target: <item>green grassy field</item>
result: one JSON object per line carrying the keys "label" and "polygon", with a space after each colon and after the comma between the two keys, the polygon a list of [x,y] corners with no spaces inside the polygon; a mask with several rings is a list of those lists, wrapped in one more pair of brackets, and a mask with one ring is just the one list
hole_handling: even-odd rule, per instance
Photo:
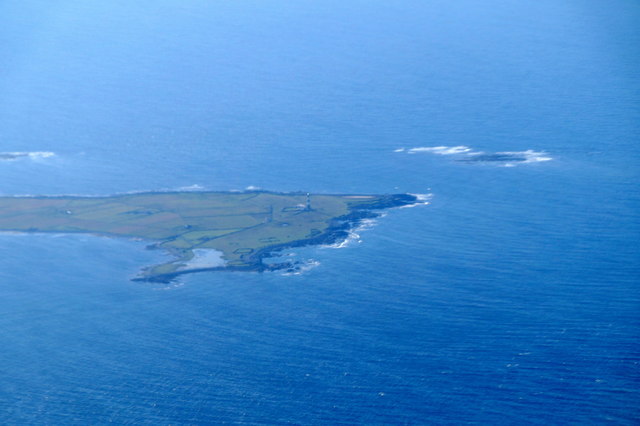
{"label": "green grassy field", "polygon": [[194,250],[215,249],[222,253],[225,264],[217,269],[241,269],[254,270],[263,268],[262,259],[267,250],[321,240],[323,236],[328,237],[354,212],[405,204],[415,201],[407,195],[310,195],[311,208],[306,208],[307,195],[303,193],[234,192],[157,192],[98,197],[0,197],[0,231],[64,233],[85,233],[142,239],[154,243],[156,247],[165,249],[176,257],[175,261],[147,268],[141,272],[139,279],[153,281],[165,281],[179,274],[210,268],[187,268],[188,262],[194,258]]}

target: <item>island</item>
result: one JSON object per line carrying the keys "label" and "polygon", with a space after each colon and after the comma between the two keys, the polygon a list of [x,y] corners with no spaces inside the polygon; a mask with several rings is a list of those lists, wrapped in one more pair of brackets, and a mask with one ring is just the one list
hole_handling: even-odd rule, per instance
{"label": "island", "polygon": [[139,239],[151,243],[147,248],[164,250],[174,257],[170,262],[144,268],[133,280],[168,283],[180,275],[194,272],[226,270],[241,271],[294,270],[297,266],[292,262],[264,263],[264,259],[285,248],[300,246],[335,243],[348,237],[349,231],[366,219],[378,216],[378,210],[415,204],[419,198],[410,194],[389,194],[385,195],[282,193],[263,191],[229,192],[146,192],[99,197],[87,196],[22,196],[0,197],[0,231],[31,233],[80,233]]}
{"label": "island", "polygon": [[18,152],[12,153],[4,152],[0,152],[0,160],[14,160],[23,157],[28,157],[29,155],[28,153],[24,153]]}

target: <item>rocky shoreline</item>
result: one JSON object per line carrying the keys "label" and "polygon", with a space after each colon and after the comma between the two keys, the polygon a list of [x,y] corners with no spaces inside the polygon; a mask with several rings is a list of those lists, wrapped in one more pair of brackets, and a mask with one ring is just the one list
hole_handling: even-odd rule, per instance
{"label": "rocky shoreline", "polygon": [[277,253],[290,248],[319,245],[330,245],[343,241],[349,237],[351,231],[361,225],[363,220],[375,218],[381,215],[375,211],[417,204],[419,200],[417,196],[409,194],[393,194],[380,197],[370,203],[364,202],[351,208],[351,213],[335,218],[326,230],[316,236],[286,243],[269,246],[250,254],[245,260],[248,266],[238,266],[232,265],[207,268],[192,269],[163,274],[136,277],[132,280],[167,284],[173,282],[179,276],[199,272],[222,271],[262,272],[285,270],[292,273],[299,269],[299,262],[283,262],[271,264],[266,264],[262,261],[266,258],[277,256]]}

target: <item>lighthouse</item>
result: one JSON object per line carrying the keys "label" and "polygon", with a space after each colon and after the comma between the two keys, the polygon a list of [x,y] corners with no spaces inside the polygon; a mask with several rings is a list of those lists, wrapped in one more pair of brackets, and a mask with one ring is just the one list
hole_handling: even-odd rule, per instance
{"label": "lighthouse", "polygon": [[306,206],[305,210],[308,211],[312,210],[311,209],[311,206],[310,193],[307,193],[306,196]]}

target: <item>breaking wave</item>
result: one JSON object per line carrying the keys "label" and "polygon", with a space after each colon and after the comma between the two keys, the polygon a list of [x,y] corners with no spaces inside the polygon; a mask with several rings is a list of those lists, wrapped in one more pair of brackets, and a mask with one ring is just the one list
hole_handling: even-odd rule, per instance
{"label": "breaking wave", "polygon": [[551,161],[553,158],[549,156],[546,152],[542,151],[526,150],[527,151],[513,152],[499,152],[495,155],[506,156],[508,159],[503,166],[509,167],[513,167],[517,163],[533,163]]}
{"label": "breaking wave", "polygon": [[514,151],[490,152],[476,151],[467,146],[460,145],[458,146],[449,146],[417,147],[408,149],[402,148],[394,150],[394,152],[404,152],[408,154],[427,153],[431,154],[453,156],[455,161],[471,163],[493,163],[505,167],[513,167],[520,164],[546,162],[553,159],[549,154],[544,151],[527,150],[523,151]]}
{"label": "breaking wave", "polygon": [[300,275],[305,273],[321,265],[319,261],[312,259],[310,259],[299,263],[292,269],[282,273],[281,275],[285,276],[289,276]]}
{"label": "breaking wave", "polygon": [[0,161],[12,161],[25,158],[33,160],[39,160],[55,156],[55,153],[42,151],[35,152],[0,152]]}
{"label": "breaking wave", "polygon": [[204,186],[198,184],[194,184],[192,185],[179,187],[178,190],[179,191],[192,191],[196,192],[198,191],[202,191],[206,189]]}
{"label": "breaking wave", "polygon": [[[355,243],[360,243],[362,242],[360,234],[361,232],[372,229],[377,223],[376,219],[367,218],[369,219],[363,219],[359,222],[357,226],[352,229],[348,231],[347,237],[342,240],[335,243],[321,246],[321,248],[327,248],[338,249],[347,247]],[[384,217],[382,215],[377,217]]]}
{"label": "breaking wave", "polygon": [[454,155],[470,153],[472,152],[472,149],[466,146],[455,146],[451,147],[447,146],[425,147],[419,147],[408,149],[406,152],[409,154],[414,154],[424,152],[431,153],[439,155]]}
{"label": "breaking wave", "polygon": [[413,207],[425,205],[429,205],[433,195],[432,193],[429,193],[425,194],[409,194],[415,196],[417,201],[415,203],[402,206],[399,208],[413,208]]}
{"label": "breaking wave", "polygon": [[153,288],[154,291],[167,291],[177,289],[184,286],[185,285],[184,281],[176,280],[169,284],[163,284],[162,286],[156,287]]}

